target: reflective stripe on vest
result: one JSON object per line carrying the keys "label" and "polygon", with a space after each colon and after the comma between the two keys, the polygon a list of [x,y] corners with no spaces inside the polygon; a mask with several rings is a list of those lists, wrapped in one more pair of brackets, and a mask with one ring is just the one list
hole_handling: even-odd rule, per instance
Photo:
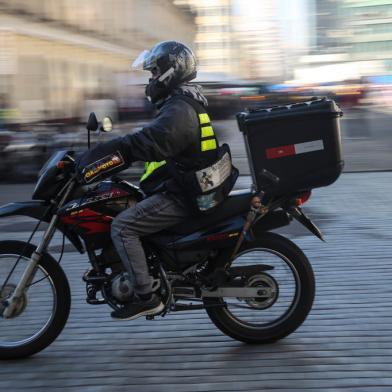
{"label": "reflective stripe on vest", "polygon": [[205,124],[210,123],[210,119],[208,114],[206,113],[202,113],[198,114],[199,119],[199,123],[202,125]]}
{"label": "reflective stripe on vest", "polygon": [[[210,118],[207,113],[199,113],[198,115],[201,139],[201,145],[200,147],[202,152],[209,151],[217,149],[217,143],[213,129],[211,125]],[[145,162],[145,171],[143,175],[140,180],[141,182],[151,175],[154,171],[166,163],[166,161],[162,161],[158,162]]]}
{"label": "reflective stripe on vest", "polygon": [[201,151],[207,151],[216,149],[217,147],[216,139],[214,138],[207,140],[202,140],[201,145]]}
{"label": "reflective stripe on vest", "polygon": [[213,129],[211,125],[210,118],[208,114],[206,113],[201,113],[199,114],[198,114],[201,132],[201,150],[202,152],[206,151],[210,151],[216,149],[217,147],[217,143]]}
{"label": "reflective stripe on vest", "polygon": [[166,161],[164,159],[163,161],[157,162],[146,162],[145,165],[145,171],[143,175],[140,180],[140,182],[141,182],[151,175],[153,171],[154,171],[165,164],[166,164]]}
{"label": "reflective stripe on vest", "polygon": [[210,126],[205,126],[201,127],[201,137],[204,138],[214,136],[214,132],[212,127]]}

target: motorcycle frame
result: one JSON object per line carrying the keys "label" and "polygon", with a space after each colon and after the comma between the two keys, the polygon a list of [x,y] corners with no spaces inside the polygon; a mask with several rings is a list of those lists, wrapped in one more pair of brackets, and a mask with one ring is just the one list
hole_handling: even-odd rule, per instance
{"label": "motorcycle frame", "polygon": [[[37,201],[17,203],[13,203],[2,208],[7,211],[3,211],[2,216],[21,214],[33,217],[49,223],[49,224],[36,249],[30,258],[28,264],[11,297],[4,302],[5,308],[2,316],[6,318],[11,316],[19,299],[34,277],[37,265],[52,239],[56,229],[60,229],[80,253],[84,253],[84,247],[78,235],[71,230],[68,230],[59,220],[58,212],[68,200],[68,198],[77,183],[75,176],[71,178],[60,191],[55,199],[51,200],[50,203]],[[274,213],[274,210],[281,207],[283,211],[288,211],[287,215],[295,218],[306,227],[315,235],[322,239],[321,234],[317,228],[303,213],[299,207],[294,208],[291,202],[292,197],[282,197],[268,202],[259,209],[257,209],[250,204],[250,210],[247,219],[239,219],[239,217],[234,217],[228,220],[241,231],[241,235],[237,242],[236,251],[243,241],[252,239],[252,229],[257,226],[258,230],[266,231],[276,228],[268,220],[264,221],[262,218],[270,212]],[[161,260],[159,267],[159,272],[168,292],[166,299],[166,309],[168,309],[173,297],[171,287],[167,279]],[[95,251],[87,247],[87,252],[90,264],[98,272],[100,269],[97,264]],[[187,241],[188,236],[184,235],[179,242],[185,241],[178,249],[192,249],[192,244]],[[196,232],[191,235],[194,237],[193,245],[198,242],[198,233],[201,240],[203,236],[203,232]],[[227,247],[222,242],[218,248]],[[290,223],[288,219],[287,223],[279,225],[279,227]],[[242,231],[240,226],[242,221],[243,224]],[[232,259],[236,252],[233,252],[231,259]]]}

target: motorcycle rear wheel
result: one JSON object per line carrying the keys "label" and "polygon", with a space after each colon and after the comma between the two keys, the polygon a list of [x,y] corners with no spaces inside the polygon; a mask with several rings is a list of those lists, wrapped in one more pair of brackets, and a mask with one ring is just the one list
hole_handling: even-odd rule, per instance
{"label": "motorcycle rear wheel", "polygon": [[[0,317],[0,359],[13,359],[26,357],[41,351],[53,342],[63,329],[69,316],[71,299],[69,284],[67,278],[62,269],[50,254],[44,253],[39,263],[32,283],[25,292],[12,317],[8,318]],[[19,241],[0,241],[0,305],[12,292],[19,280],[20,274],[24,269],[27,261],[31,256],[35,249],[34,245]],[[4,287],[4,282],[10,270],[20,255],[21,257],[17,267]]]}
{"label": "motorcycle rear wheel", "polygon": [[[273,257],[280,258],[287,267],[280,268],[293,275],[290,287],[285,285],[285,279],[281,280],[281,276],[274,276],[278,269],[267,270],[252,277],[248,281],[250,286],[268,286],[275,291],[275,297],[268,300],[256,299],[238,299],[237,304],[231,304],[233,298],[203,298],[207,313],[213,323],[225,334],[237,340],[249,343],[256,343],[260,344],[271,343],[283,338],[296,330],[305,320],[311,309],[315,294],[315,281],[311,265],[305,255],[299,247],[286,238],[274,233],[265,233],[260,237],[251,242],[244,243],[230,265],[237,266],[236,261],[248,258],[250,264],[270,264],[264,257],[250,257],[257,251]],[[227,260],[229,252],[220,256],[216,268],[227,267]],[[281,309],[285,311],[270,322],[268,314],[280,313]],[[215,304],[221,304],[227,302],[225,307],[213,306]],[[282,304],[283,298],[287,304],[287,311]]]}

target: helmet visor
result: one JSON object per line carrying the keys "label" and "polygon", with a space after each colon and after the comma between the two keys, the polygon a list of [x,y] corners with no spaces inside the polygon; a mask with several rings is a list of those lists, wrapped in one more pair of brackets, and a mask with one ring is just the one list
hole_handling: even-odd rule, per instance
{"label": "helmet visor", "polygon": [[155,67],[156,67],[156,60],[155,56],[152,55],[151,51],[145,50],[141,52],[133,62],[131,66],[132,70],[150,70]]}

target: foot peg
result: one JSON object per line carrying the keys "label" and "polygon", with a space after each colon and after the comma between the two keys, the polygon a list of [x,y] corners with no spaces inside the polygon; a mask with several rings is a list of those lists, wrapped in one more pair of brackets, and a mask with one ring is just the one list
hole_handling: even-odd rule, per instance
{"label": "foot peg", "polygon": [[87,297],[86,300],[87,303],[92,305],[96,305],[105,304],[107,303],[106,300],[102,299],[92,298]]}
{"label": "foot peg", "polygon": [[87,271],[86,272],[83,277],[83,281],[84,281],[87,283],[96,284],[96,285],[105,283],[108,279],[108,276],[105,274],[98,273],[92,269],[91,269]]}
{"label": "foot peg", "polygon": [[90,283],[87,283],[86,288],[87,297],[86,300],[87,303],[93,305],[98,305],[107,303],[108,302],[104,299],[97,299],[96,297],[99,290],[96,286]]}
{"label": "foot peg", "polygon": [[99,275],[93,270],[89,270],[91,271],[87,271],[83,277],[83,279],[86,283],[86,291],[87,295],[86,302],[92,305],[98,305],[108,303],[104,298],[99,299],[96,297],[98,292],[107,278],[105,275]]}

